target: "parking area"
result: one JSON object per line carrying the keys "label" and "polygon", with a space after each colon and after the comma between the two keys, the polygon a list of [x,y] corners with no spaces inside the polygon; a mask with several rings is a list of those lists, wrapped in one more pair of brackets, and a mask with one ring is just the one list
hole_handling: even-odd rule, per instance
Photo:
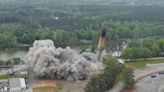
{"label": "parking area", "polygon": [[153,74],[149,76],[144,78],[137,82],[135,86],[135,90],[132,92],[164,92],[164,74],[162,73],[156,73],[154,74]]}

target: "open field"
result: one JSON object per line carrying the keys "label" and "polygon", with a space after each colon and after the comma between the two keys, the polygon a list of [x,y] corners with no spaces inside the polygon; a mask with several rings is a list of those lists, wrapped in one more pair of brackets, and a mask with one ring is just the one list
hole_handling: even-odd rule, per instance
{"label": "open field", "polygon": [[127,65],[133,68],[145,68],[147,64],[153,64],[164,63],[164,59],[157,59],[155,60],[143,60],[139,61],[127,62]]}

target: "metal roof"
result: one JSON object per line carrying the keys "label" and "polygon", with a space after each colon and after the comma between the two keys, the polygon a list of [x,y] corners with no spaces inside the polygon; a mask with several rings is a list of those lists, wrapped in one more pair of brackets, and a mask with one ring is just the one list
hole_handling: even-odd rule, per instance
{"label": "metal roof", "polygon": [[25,79],[23,78],[9,78],[9,85],[10,91],[16,91],[25,89],[26,87]]}

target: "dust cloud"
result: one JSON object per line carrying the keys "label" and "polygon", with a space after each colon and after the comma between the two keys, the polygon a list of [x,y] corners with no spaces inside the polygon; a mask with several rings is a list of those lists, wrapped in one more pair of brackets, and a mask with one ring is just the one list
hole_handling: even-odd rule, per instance
{"label": "dust cloud", "polygon": [[103,65],[102,63],[97,61],[97,58],[95,54],[91,52],[84,52],[81,54],[74,50],[69,47],[64,48],[58,47],[60,48],[56,48],[54,45],[54,42],[51,40],[38,40],[33,43],[33,47],[31,47],[27,55],[25,56],[24,61],[27,66],[31,68],[34,73],[36,77],[40,78],[51,79],[55,79],[74,80],[81,80],[90,78],[93,75],[98,73],[103,69]]}

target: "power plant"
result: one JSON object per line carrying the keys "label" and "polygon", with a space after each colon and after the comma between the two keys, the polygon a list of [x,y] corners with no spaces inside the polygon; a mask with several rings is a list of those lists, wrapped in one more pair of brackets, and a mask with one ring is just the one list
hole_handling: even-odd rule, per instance
{"label": "power plant", "polygon": [[77,80],[86,80],[90,78],[93,75],[99,74],[103,70],[104,66],[103,66],[102,62],[98,62],[102,56],[103,51],[106,41],[106,31],[107,31],[106,27],[102,27],[100,36],[99,40],[96,54],[92,52],[86,52],[80,53],[70,48],[71,47],[61,48],[62,47],[57,48],[54,46],[54,42],[53,41],[48,39],[46,40],[36,40],[33,44],[33,45],[29,50],[29,51],[25,57],[24,56],[24,60],[25,64],[20,66],[14,67],[13,70],[14,72],[19,71],[19,72],[23,71],[27,71],[31,74],[34,79],[34,82],[32,82],[32,86],[33,92],[43,92],[46,90],[50,90],[53,92],[56,87],[56,82],[53,80]]}

